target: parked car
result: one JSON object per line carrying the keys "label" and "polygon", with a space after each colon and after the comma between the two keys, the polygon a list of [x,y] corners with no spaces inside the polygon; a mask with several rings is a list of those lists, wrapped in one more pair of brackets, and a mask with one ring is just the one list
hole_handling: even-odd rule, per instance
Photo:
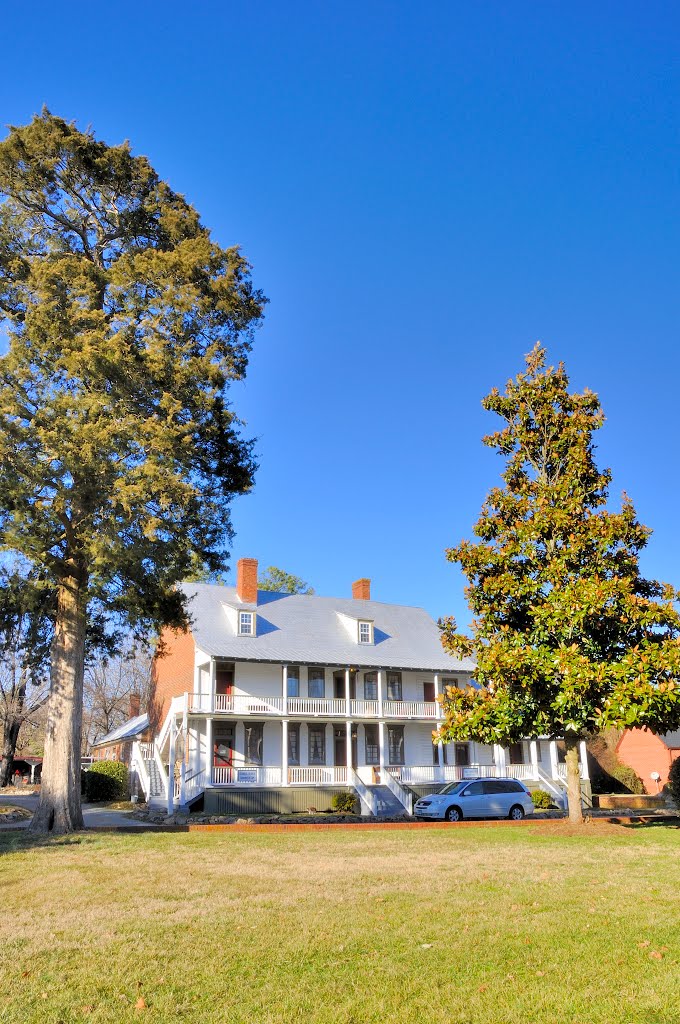
{"label": "parked car", "polygon": [[415,804],[414,812],[416,817],[430,819],[443,819],[449,821],[459,821],[465,818],[478,818],[495,817],[519,820],[534,812],[534,806],[528,789],[518,779],[486,779],[466,780],[446,785],[440,792],[422,797]]}

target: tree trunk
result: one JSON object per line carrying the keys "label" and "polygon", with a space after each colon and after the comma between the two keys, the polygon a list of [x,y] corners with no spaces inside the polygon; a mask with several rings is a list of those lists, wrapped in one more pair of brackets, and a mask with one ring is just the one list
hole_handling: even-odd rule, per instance
{"label": "tree trunk", "polygon": [[565,738],[566,754],[568,801],[568,812],[570,824],[582,824],[583,820],[581,796],[581,782],[579,764],[579,737],[568,733]]}
{"label": "tree trunk", "polygon": [[62,580],[58,588],[54,639],[51,652],[50,688],[39,804],[30,826],[31,831],[63,833],[83,828],[80,792],[82,712],[86,618],[86,595],[85,574],[74,571],[70,576]]}
{"label": "tree trunk", "polygon": [[2,755],[2,762],[0,762],[0,789],[9,785],[12,777],[12,762],[15,754],[17,741],[21,725],[21,719],[14,717],[7,721],[6,720],[3,732]]}

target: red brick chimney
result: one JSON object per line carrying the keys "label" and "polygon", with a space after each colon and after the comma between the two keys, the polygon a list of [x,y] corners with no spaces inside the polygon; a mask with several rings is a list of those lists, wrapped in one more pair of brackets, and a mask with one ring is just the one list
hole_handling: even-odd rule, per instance
{"label": "red brick chimney", "polygon": [[258,572],[258,563],[257,559],[247,558],[240,558],[237,564],[237,594],[240,600],[245,603],[256,604],[258,586],[257,582]]}
{"label": "red brick chimney", "polygon": [[370,584],[371,582],[369,578],[362,578],[352,583],[352,595],[353,599],[370,600]]}
{"label": "red brick chimney", "polygon": [[141,698],[139,694],[135,693],[131,693],[129,697],[129,718],[131,719],[140,715]]}

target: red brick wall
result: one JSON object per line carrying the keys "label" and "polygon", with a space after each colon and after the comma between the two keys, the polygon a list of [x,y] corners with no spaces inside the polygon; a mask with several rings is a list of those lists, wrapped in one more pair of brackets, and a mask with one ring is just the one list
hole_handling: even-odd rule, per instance
{"label": "red brick wall", "polygon": [[370,600],[370,588],[371,580],[368,578],[362,578],[352,583],[352,595],[353,599],[357,599]]}
{"label": "red brick wall", "polygon": [[191,631],[179,632],[175,630],[165,629],[161,635],[161,645],[162,655],[155,656],[152,668],[152,690],[148,709],[152,733],[156,733],[164,721],[169,709],[172,697],[179,696],[186,692],[193,693],[194,685],[195,644]]}
{"label": "red brick wall", "polygon": [[654,770],[660,774],[660,787],[668,781],[668,772],[673,759],[680,751],[671,752],[659,736],[647,730],[641,729],[634,729],[625,731],[617,746],[617,753],[621,761],[631,767],[641,779],[648,793],[657,793],[657,784],[649,777]]}

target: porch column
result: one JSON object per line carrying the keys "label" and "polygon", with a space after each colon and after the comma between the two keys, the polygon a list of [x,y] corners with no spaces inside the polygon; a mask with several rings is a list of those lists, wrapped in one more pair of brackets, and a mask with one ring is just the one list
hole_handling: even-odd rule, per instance
{"label": "porch column", "polygon": [[558,761],[557,744],[555,740],[551,740],[549,744],[550,761],[551,771],[551,777],[554,781],[558,779]]}
{"label": "porch column", "polygon": [[206,720],[206,762],[205,766],[206,780],[208,784],[212,784],[213,750],[213,745],[212,732],[213,720],[209,716]]}
{"label": "porch column", "polygon": [[281,780],[283,786],[288,786],[288,719],[282,719],[282,742],[281,765]]}
{"label": "porch column", "polygon": [[168,781],[167,794],[167,811],[170,816],[174,811],[174,777],[176,732],[175,731],[175,720],[173,715],[170,726],[169,745]]}
{"label": "porch column", "polygon": [[444,782],[445,778],[444,765],[444,751],[442,742],[438,741],[437,745],[438,763],[437,771],[438,775],[437,781]]}
{"label": "porch column", "polygon": [[382,719],[383,711],[382,703],[383,701],[383,671],[378,669],[377,676],[377,688],[378,710],[378,716]]}
{"label": "porch column", "polygon": [[538,745],[536,740],[532,739],[529,744],[530,748],[530,757],[532,769],[532,776],[534,780],[538,780],[539,776],[538,771]]}
{"label": "porch column", "polygon": [[348,782],[351,775],[352,767],[352,723],[349,718],[346,722],[346,753],[347,775]]}
{"label": "porch column", "polygon": [[211,658],[210,663],[210,692],[208,696],[208,709],[210,712],[214,712],[215,706],[216,676],[216,662],[215,658]]}
{"label": "porch column", "polygon": [[32,785],[34,784],[34,780],[35,764],[31,764],[30,769],[30,784]]}
{"label": "porch column", "polygon": [[282,669],[282,691],[283,701],[282,705],[284,714],[288,713],[287,688],[287,676],[288,666],[283,664]]}
{"label": "porch column", "polygon": [[507,772],[507,761],[505,748],[499,744],[494,744],[494,760],[497,771],[497,775],[501,776],[505,776]]}
{"label": "porch column", "polygon": [[579,743],[581,767],[581,779],[585,780],[589,780],[589,773],[586,742],[583,740]]}
{"label": "porch column", "polygon": [[436,717],[439,718],[443,717],[443,709],[441,705],[437,703],[437,698],[440,693],[439,674],[435,672],[434,677],[434,687],[435,701],[437,704]]}
{"label": "porch column", "polygon": [[350,716],[351,711],[350,698],[350,671],[348,667],[345,671],[345,695],[346,707],[345,712],[347,716]]}
{"label": "porch column", "polygon": [[381,780],[382,780],[386,762],[385,755],[385,722],[381,720],[378,724],[379,736],[379,765]]}

